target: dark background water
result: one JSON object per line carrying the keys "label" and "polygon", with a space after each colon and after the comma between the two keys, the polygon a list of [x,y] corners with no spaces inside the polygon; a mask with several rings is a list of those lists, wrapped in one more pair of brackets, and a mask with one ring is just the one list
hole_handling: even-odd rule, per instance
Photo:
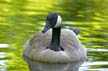
{"label": "dark background water", "polygon": [[108,71],[108,4],[107,6],[108,2],[107,0],[68,0],[44,0],[0,0],[0,71],[29,71],[29,69],[27,63],[23,60],[22,56],[23,52],[23,46],[26,40],[32,36],[37,31],[42,29],[44,25],[45,19],[48,13],[55,12],[61,15],[63,19],[63,26],[71,26],[76,28],[80,28],[81,32],[79,36],[78,34],[78,37],[83,44],[87,47],[88,53],[88,60],[82,64],[82,65],[79,70],[80,71]]}

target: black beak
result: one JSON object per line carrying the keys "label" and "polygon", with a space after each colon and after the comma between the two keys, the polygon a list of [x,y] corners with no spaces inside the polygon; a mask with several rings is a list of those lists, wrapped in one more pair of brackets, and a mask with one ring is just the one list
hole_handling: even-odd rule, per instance
{"label": "black beak", "polygon": [[46,21],[46,24],[43,30],[42,29],[42,33],[44,33],[48,31],[51,27],[50,23],[48,22],[50,21]]}

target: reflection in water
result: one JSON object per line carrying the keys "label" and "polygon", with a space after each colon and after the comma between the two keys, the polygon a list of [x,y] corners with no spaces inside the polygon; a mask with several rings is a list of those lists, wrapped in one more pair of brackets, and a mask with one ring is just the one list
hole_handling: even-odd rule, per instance
{"label": "reflection in water", "polygon": [[31,60],[28,58],[24,56],[25,61],[27,62],[29,67],[30,71],[78,71],[80,66],[81,66],[81,65],[85,60],[85,59],[78,61],[73,62],[68,64],[54,64],[46,63],[38,62]]}
{"label": "reflection in water", "polygon": [[0,44],[0,49],[1,47],[4,48],[8,48],[10,46],[7,44]]}
{"label": "reflection in water", "polygon": [[7,51],[8,51],[9,45],[4,43],[1,43],[0,46],[0,71],[6,71],[6,67],[5,69],[4,64],[5,66],[8,58],[5,56]]}

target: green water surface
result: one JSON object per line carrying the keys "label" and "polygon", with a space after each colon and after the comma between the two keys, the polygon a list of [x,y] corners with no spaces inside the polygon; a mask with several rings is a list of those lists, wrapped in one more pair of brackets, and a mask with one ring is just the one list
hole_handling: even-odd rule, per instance
{"label": "green water surface", "polygon": [[0,0],[0,71],[29,71],[28,65],[27,64],[23,59],[23,46],[26,40],[28,39],[37,32],[37,31],[42,29],[44,25],[45,19],[48,13],[55,12],[61,15],[63,19],[63,26],[70,26],[75,28],[79,28],[81,31],[78,37],[83,44],[84,44],[88,51],[87,53],[88,57],[86,62],[82,65],[79,71],[108,71],[108,20],[107,22],[108,18],[108,1],[106,0],[82,0],[68,0],[70,1],[64,0]]}

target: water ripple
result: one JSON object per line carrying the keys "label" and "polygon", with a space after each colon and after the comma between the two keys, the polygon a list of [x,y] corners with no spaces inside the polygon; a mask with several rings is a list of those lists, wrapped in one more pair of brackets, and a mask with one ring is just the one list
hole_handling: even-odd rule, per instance
{"label": "water ripple", "polygon": [[91,48],[87,48],[87,51],[94,52],[92,51],[97,52],[108,52],[108,49],[102,49],[96,48],[98,49]]}
{"label": "water ripple", "polygon": [[2,43],[2,45],[0,42],[0,48],[8,48],[9,46],[9,44]]}

